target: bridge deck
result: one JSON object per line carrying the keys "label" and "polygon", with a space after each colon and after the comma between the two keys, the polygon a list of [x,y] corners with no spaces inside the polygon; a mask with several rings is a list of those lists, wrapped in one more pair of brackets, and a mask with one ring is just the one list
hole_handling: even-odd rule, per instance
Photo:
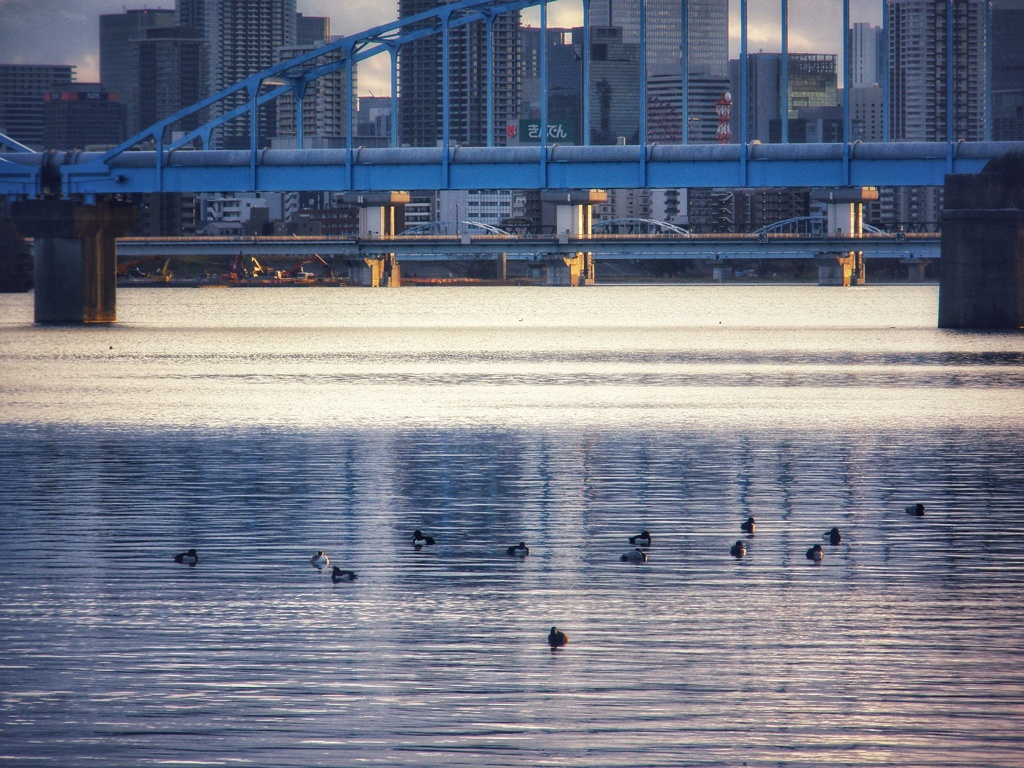
{"label": "bridge deck", "polygon": [[597,259],[705,259],[726,258],[749,259],[813,259],[816,254],[861,251],[866,258],[939,258],[940,236],[936,234],[840,236],[810,235],[771,235],[759,237],[755,235],[594,235],[583,238],[556,237],[444,236],[395,237],[386,239],[321,237],[317,238],[274,237],[206,238],[122,238],[117,241],[118,258],[135,258],[152,255],[179,257],[195,255],[232,257],[240,252],[247,256],[275,256],[301,258],[315,252],[325,257],[344,258],[364,258],[392,252],[400,261],[434,261],[448,259],[490,259],[504,253],[508,259],[533,261],[548,257],[589,252]]}
{"label": "bridge deck", "polygon": [[245,150],[129,151],[103,161],[102,153],[0,153],[0,195],[36,195],[42,191],[44,168],[52,177],[60,176],[64,194],[117,194],[159,192],[291,191],[300,190],[367,191],[465,189],[553,189],[807,187],[943,185],[946,173],[978,173],[991,159],[1020,144],[1011,142],[939,143],[910,142],[861,144],[674,145],[618,146],[483,147],[423,148],[262,150],[254,154]]}

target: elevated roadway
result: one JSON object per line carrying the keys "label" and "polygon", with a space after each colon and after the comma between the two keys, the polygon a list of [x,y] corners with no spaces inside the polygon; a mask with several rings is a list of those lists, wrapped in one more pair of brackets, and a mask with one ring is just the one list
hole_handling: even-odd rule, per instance
{"label": "elevated roadway", "polygon": [[535,261],[553,257],[571,257],[582,252],[591,253],[594,260],[631,259],[812,259],[823,253],[860,252],[866,259],[938,259],[942,240],[938,234],[864,234],[859,236],[770,234],[741,235],[652,235],[528,236],[510,237],[494,235],[362,237],[344,238],[316,237],[130,238],[117,239],[117,255],[122,259],[158,256],[173,258],[202,255],[232,257],[241,252],[244,256],[302,258],[314,252],[326,258],[347,259],[372,258],[390,253],[401,262],[506,258],[510,260]]}

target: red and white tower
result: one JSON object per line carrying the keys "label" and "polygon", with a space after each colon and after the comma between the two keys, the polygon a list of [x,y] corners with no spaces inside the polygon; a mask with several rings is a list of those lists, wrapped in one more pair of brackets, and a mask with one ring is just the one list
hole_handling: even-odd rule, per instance
{"label": "red and white tower", "polygon": [[716,101],[717,127],[716,135],[718,144],[727,144],[731,143],[732,137],[730,125],[731,119],[731,113],[732,101],[730,92],[724,92],[720,98]]}

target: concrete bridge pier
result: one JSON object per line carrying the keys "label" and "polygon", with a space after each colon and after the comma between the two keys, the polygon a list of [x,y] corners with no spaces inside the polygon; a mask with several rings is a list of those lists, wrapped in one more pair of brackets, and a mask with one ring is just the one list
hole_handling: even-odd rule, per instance
{"label": "concrete bridge pier", "polygon": [[1024,327],[1024,149],[1010,152],[989,162],[981,174],[946,175],[942,228],[938,327],[945,328],[980,329],[1015,329]]}
{"label": "concrete bridge pier", "polygon": [[356,287],[400,287],[400,266],[393,254],[382,254],[378,256],[368,256],[359,260],[348,261],[348,285]]}
{"label": "concrete bridge pier", "polygon": [[[570,239],[586,239],[592,234],[592,208],[594,204],[607,202],[607,192],[603,190],[564,190],[542,192],[541,202],[554,206],[555,231],[559,242],[566,245]],[[547,285],[594,285],[594,267],[593,254],[589,252],[578,252],[574,255],[548,262]]]}
{"label": "concrete bridge pier", "polygon": [[848,252],[846,253],[821,253],[815,255],[815,262],[818,268],[818,285],[823,286],[847,286],[863,284],[863,256],[857,252]]}
{"label": "concrete bridge pier", "polygon": [[591,286],[595,284],[595,265],[593,253],[587,252],[576,254],[583,259],[580,278],[581,285]]}
{"label": "concrete bridge pier", "polygon": [[[872,187],[844,187],[812,192],[812,200],[825,205],[827,217],[827,231],[828,235],[859,237],[863,234],[863,203],[878,200],[878,190]],[[837,285],[842,286],[861,285],[866,283],[866,272],[863,251],[852,251],[816,255],[819,271],[819,285]]]}
{"label": "concrete bridge pier", "polygon": [[71,200],[48,199],[17,201],[12,206],[12,217],[23,237],[33,237],[35,322],[61,324],[116,323],[116,239],[127,234],[136,219],[136,209],[128,202],[104,200],[92,205],[83,205]]}
{"label": "concrete bridge pier", "polygon": [[[359,237],[379,239],[396,236],[400,227],[404,207],[410,200],[410,193],[402,191],[346,193],[343,197],[345,204],[359,206]],[[400,268],[394,253],[385,253],[378,256],[369,256],[361,260],[349,262],[349,285],[367,287],[400,287]]]}
{"label": "concrete bridge pier", "polygon": [[558,256],[546,260],[546,285],[555,286],[576,287],[582,284],[585,274],[587,254],[577,253],[571,256]]}
{"label": "concrete bridge pier", "polygon": [[907,266],[908,272],[908,282],[913,283],[924,283],[927,264],[928,263],[926,259],[912,257],[900,260],[901,265]]}

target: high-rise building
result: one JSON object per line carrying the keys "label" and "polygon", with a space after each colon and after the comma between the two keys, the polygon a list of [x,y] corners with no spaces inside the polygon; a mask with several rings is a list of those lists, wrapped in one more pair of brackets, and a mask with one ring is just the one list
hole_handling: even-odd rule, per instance
{"label": "high-rise building", "polygon": [[[273,65],[277,61],[276,52],[279,47],[296,44],[296,0],[178,0],[176,10],[177,25],[197,28],[208,44],[210,89],[215,93]],[[249,120],[246,116],[231,120],[214,133],[212,143],[214,148],[236,148],[249,146]],[[273,101],[260,109],[258,124],[260,146],[265,146],[276,130],[276,108]],[[219,115],[244,103],[247,96],[243,93],[212,106],[211,116]]]}
{"label": "high-rise building", "polygon": [[850,77],[851,91],[849,96],[852,135],[849,140],[880,142],[884,137],[883,81],[885,70],[885,38],[882,29],[865,22],[855,22],[849,32],[850,64],[851,68]]}
{"label": "high-rise building", "polygon": [[[162,119],[166,118],[206,97],[209,93],[209,67],[208,44],[196,29],[188,27],[156,27],[145,30],[141,37],[130,42],[130,56],[133,72],[128,93],[129,134],[133,135]],[[204,113],[196,113],[186,117],[171,130],[190,131],[202,125],[205,120]]]}
{"label": "high-rise building", "polygon": [[851,121],[855,126],[860,125],[861,135],[854,135],[852,139],[870,142],[881,142],[884,138],[884,101],[883,97],[884,91],[879,87],[851,88],[850,99]]}
{"label": "high-rise building", "polygon": [[330,17],[322,17],[304,16],[302,13],[298,13],[296,19],[296,45],[312,45],[317,46],[325,44],[330,38]]}
{"label": "high-rise building", "polygon": [[[443,68],[442,35],[434,34],[402,45],[398,59],[398,143],[414,146],[436,146],[443,138]],[[483,145],[487,143],[488,44],[487,25],[481,21],[451,29],[449,37],[449,138],[452,144]],[[507,125],[519,115],[519,11],[501,14],[494,20],[491,52],[493,92],[493,135],[496,144],[505,144]],[[399,0],[399,18],[404,18],[439,7],[444,0]]]}
{"label": "high-rise building", "polygon": [[884,71],[884,59],[885,51],[883,30],[866,22],[857,22],[852,24],[849,34],[850,42],[851,82],[852,88],[870,88],[881,84]]}
{"label": "high-rise building", "polygon": [[170,27],[175,24],[175,11],[168,9],[141,9],[125,11],[119,14],[104,14],[99,17],[100,51],[100,79],[105,89],[121,94],[127,116],[128,131],[132,134],[152,123],[141,122],[135,111],[134,96],[138,89],[138,73],[133,56],[133,41],[145,39],[147,30]]}
{"label": "high-rise building", "polygon": [[[303,98],[303,145],[307,147],[331,148],[345,146],[347,131],[345,86],[347,77],[345,67],[340,67],[334,71],[308,83]],[[295,146],[298,116],[294,97],[290,93],[277,98],[277,121],[274,146],[283,148]],[[283,46],[278,49],[278,59],[284,62],[321,47],[323,40],[303,45]],[[315,60],[319,64],[325,64],[332,60],[342,61],[344,55],[339,51]],[[357,78],[354,70],[352,88],[352,104],[357,105]]]}
{"label": "high-rise building", "polygon": [[[688,46],[688,73],[726,77],[728,73],[729,0],[689,0],[687,6]],[[677,73],[681,71],[681,3],[677,0],[646,0],[646,35],[647,65],[649,74]],[[623,43],[636,44],[640,43],[640,0],[592,0],[590,22],[593,27],[621,27],[623,31]]]}
{"label": "high-rise building", "polygon": [[[144,9],[100,16],[100,71],[104,86],[109,90],[120,92],[127,126],[126,136],[133,136],[157,122],[206,97],[210,93],[208,45],[195,28],[175,26],[174,10]],[[175,236],[195,233],[195,195],[188,193],[150,193],[142,196],[138,219],[131,232],[136,236]],[[205,114],[199,113],[185,118],[163,138],[173,140],[174,132],[192,130],[205,122]]]}
{"label": "high-rise building", "polygon": [[44,94],[55,88],[61,88],[73,82],[76,68],[70,65],[28,65],[0,64],[0,132],[35,150],[44,150]]}
{"label": "high-rise building", "polygon": [[385,147],[390,146],[392,107],[392,100],[390,96],[360,96],[358,100],[358,107],[356,121],[355,143],[359,146],[376,147]]}
{"label": "high-rise building", "polygon": [[[574,30],[565,28],[547,28],[547,103],[549,124],[557,124],[566,129],[567,136],[556,140],[564,144],[582,144],[582,62],[575,43]],[[539,119],[541,111],[540,64],[541,44],[541,29],[533,27],[525,27],[520,29],[520,116],[530,120]],[[576,30],[576,38],[580,38],[580,30]]]}
{"label": "high-rise building", "polygon": [[981,140],[985,139],[986,111],[986,0],[953,0],[952,130],[947,133],[947,3],[934,0],[889,0],[887,5],[889,114],[889,135],[893,141],[946,141],[948,133],[953,140]]}
{"label": "high-rise building", "polygon": [[[834,54],[790,53],[788,57],[788,118],[798,118],[800,109],[812,107],[832,107],[836,105],[838,94],[837,73],[838,57]],[[771,121],[780,121],[781,79],[781,53],[756,53],[748,55],[747,89],[747,141],[771,141]],[[739,60],[732,60],[730,64],[733,93],[740,93],[740,71]],[[734,107],[732,114],[734,136],[741,136],[740,129],[742,110]]]}
{"label": "high-rise building", "polygon": [[[889,138],[894,141],[907,141],[984,140],[986,131],[987,51],[985,0],[952,0],[952,91],[953,103],[949,106],[947,96],[947,3],[933,0],[890,0],[887,6],[889,122]],[[900,187],[880,190],[879,207],[882,227],[934,228],[938,222],[943,200],[942,187]],[[950,111],[952,115],[952,127],[946,117]]]}
{"label": "high-rise building", "polygon": [[[731,88],[729,78],[692,73],[688,78],[687,140],[693,144],[710,144],[719,142],[718,103]],[[648,142],[680,143],[682,138],[681,85],[681,73],[653,75],[648,79]]]}
{"label": "high-rise building", "polygon": [[591,27],[590,34],[591,51],[590,62],[590,127],[592,144],[614,144],[619,143],[636,144],[639,140],[639,75],[641,50],[637,43],[628,44],[623,42],[623,30],[619,27]]}
{"label": "high-rise building", "polygon": [[999,141],[1024,141],[1024,43],[1024,0],[992,0],[992,104],[993,108],[992,123],[992,139]]}
{"label": "high-rise building", "polygon": [[125,139],[125,109],[119,94],[108,92],[98,83],[71,83],[44,93],[44,146],[63,150],[84,149],[94,146],[114,146]]}

